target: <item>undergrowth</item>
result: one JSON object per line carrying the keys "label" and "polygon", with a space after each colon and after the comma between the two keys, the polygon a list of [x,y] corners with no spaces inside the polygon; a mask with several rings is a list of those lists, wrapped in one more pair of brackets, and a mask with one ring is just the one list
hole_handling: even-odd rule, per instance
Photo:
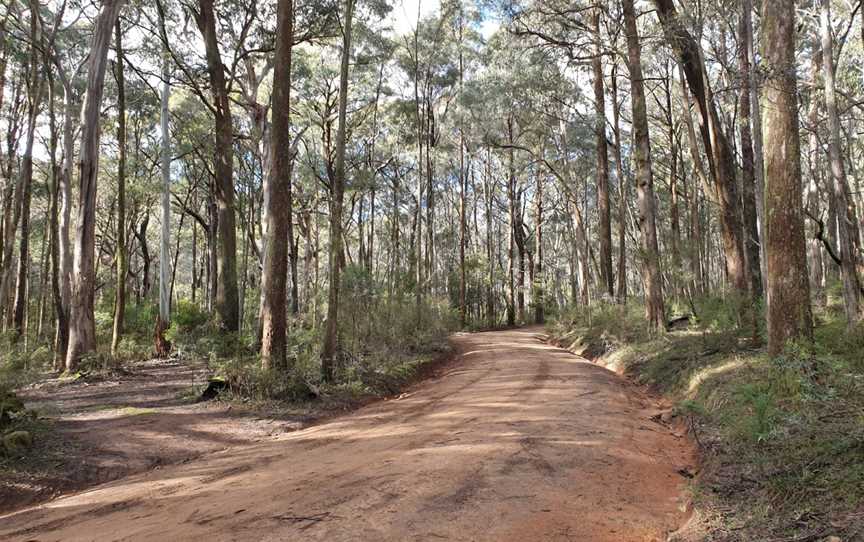
{"label": "undergrowth", "polygon": [[711,299],[695,303],[697,315],[676,330],[653,336],[646,332],[642,307],[635,305],[606,307],[568,312],[550,325],[550,333],[563,345],[622,373],[674,401],[676,415],[685,420],[700,448],[703,469],[693,484],[693,498],[702,529],[690,539],[733,541],[768,540],[820,540],[834,535],[845,541],[864,539],[864,330],[847,331],[845,321],[832,309],[820,311],[814,344],[789,344],[782,356],[771,360],[752,338],[752,333],[738,334],[736,310],[721,300]]}

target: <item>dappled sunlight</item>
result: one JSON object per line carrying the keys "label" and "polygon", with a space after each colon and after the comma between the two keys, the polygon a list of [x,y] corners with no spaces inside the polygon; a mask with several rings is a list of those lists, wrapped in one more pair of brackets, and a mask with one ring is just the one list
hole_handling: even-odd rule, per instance
{"label": "dappled sunlight", "polygon": [[709,379],[719,377],[725,374],[742,368],[749,364],[748,360],[738,357],[719,365],[706,367],[694,373],[690,379],[687,388],[687,395],[692,398],[697,394],[701,385]]}

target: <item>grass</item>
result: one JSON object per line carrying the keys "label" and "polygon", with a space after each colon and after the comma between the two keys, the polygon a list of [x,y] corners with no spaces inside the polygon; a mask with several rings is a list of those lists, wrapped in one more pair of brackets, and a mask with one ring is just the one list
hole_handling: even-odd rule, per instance
{"label": "grass", "polygon": [[845,322],[829,309],[819,315],[814,345],[790,344],[782,357],[771,359],[747,337],[737,335],[732,311],[715,299],[699,304],[701,318],[682,329],[657,336],[647,334],[639,306],[609,307],[570,314],[549,326],[552,334],[563,346],[591,354],[595,360],[674,400],[676,415],[685,419],[699,445],[702,459],[701,474],[693,481],[693,502],[701,525],[690,534],[692,540],[820,540],[831,535],[846,540],[864,540],[864,331],[847,332]]}

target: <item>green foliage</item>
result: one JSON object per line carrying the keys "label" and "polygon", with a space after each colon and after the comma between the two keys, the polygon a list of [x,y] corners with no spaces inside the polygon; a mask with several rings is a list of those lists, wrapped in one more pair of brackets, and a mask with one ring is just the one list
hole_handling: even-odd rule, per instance
{"label": "green foliage", "polygon": [[640,305],[631,303],[623,305],[603,304],[587,307],[581,306],[566,308],[556,317],[550,320],[550,328],[554,334],[558,334],[576,331],[587,342],[602,342],[606,346],[634,343],[650,339],[645,318],[644,308]]}
{"label": "green foliage", "polygon": [[183,331],[192,331],[205,325],[209,319],[209,315],[196,304],[186,300],[180,300],[175,304],[171,318],[171,326]]}
{"label": "green foliage", "polygon": [[24,404],[17,395],[8,389],[0,389],[0,429],[4,429],[12,420],[14,416],[16,416],[24,411]]}

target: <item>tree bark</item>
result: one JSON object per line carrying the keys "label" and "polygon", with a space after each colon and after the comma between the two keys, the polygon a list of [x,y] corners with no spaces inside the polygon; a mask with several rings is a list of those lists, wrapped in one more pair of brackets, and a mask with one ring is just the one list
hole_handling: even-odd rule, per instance
{"label": "tree bark", "polygon": [[117,84],[118,92],[117,104],[118,112],[117,138],[118,142],[118,177],[115,264],[116,268],[114,316],[111,349],[112,355],[116,356],[120,340],[124,330],[124,317],[126,301],[126,283],[127,265],[126,242],[126,111],[124,71],[124,62],[122,44],[122,31],[119,19],[115,25],[115,46],[117,54],[115,79]]}
{"label": "tree bark", "polygon": [[828,143],[832,182],[832,193],[838,213],[837,228],[841,262],[841,277],[843,285],[843,294],[847,323],[850,329],[856,326],[860,317],[859,311],[860,289],[857,271],[857,254],[851,230],[855,222],[854,213],[849,212],[851,206],[847,194],[848,188],[841,148],[840,121],[836,97],[830,0],[821,0],[821,40],[822,48],[825,103],[829,124],[829,139]]}
{"label": "tree bark", "polygon": [[761,291],[765,294],[767,287],[767,267],[766,248],[764,240],[765,216],[764,177],[764,157],[763,146],[762,117],[759,96],[759,82],[757,76],[757,70],[753,69],[756,59],[753,33],[752,16],[753,7],[752,0],[743,0],[743,21],[746,37],[744,45],[751,67],[749,75],[749,85],[752,122],[753,149],[755,173],[754,172],[757,222],[760,244],[760,276],[762,280]]}
{"label": "tree bark", "polygon": [[617,64],[613,67],[612,80],[612,88],[614,133],[616,172],[619,192],[618,211],[618,240],[619,246],[618,271],[618,282],[617,299],[618,303],[625,303],[627,299],[627,269],[626,236],[627,196],[627,183],[625,179],[621,148],[620,109],[618,98],[617,73]]}
{"label": "tree bark", "polygon": [[802,203],[802,195],[795,48],[795,0],[773,0],[763,4],[762,60],[766,79],[763,95],[763,131],[765,139],[765,160],[766,238],[768,278],[768,348],[771,355],[780,355],[790,340],[812,339],[812,316],[807,268]]}
{"label": "tree bark", "polygon": [[655,201],[648,121],[641,62],[641,49],[636,22],[636,17],[633,0],[622,0],[622,4],[628,47],[628,61],[631,82],[633,127],[634,131],[637,196],[641,234],[641,246],[644,260],[643,279],[645,293],[646,315],[649,327],[653,331],[665,328],[665,310],[662,289],[662,279],[660,271],[659,252],[656,228]]}
{"label": "tree bark", "polygon": [[744,252],[744,237],[741,218],[741,208],[737,185],[735,159],[730,143],[723,130],[713,97],[704,64],[698,44],[685,28],[672,0],[653,0],[666,38],[679,57],[688,85],[696,100],[701,119],[700,128],[712,171],[720,213],[721,228],[727,274],[730,283],[737,292],[747,294],[749,289],[748,270]]}
{"label": "tree bark", "polygon": [[290,102],[293,35],[293,0],[279,0],[277,6],[277,30],[272,104],[273,114],[271,133],[270,188],[267,217],[269,223],[265,249],[266,253],[261,285],[263,294],[261,358],[264,369],[287,369],[286,350],[287,325],[286,308],[289,243],[293,244],[289,231],[291,220],[291,156],[284,151],[290,147],[291,133]]}
{"label": "tree bark", "polygon": [[[533,282],[535,286],[534,293],[535,318],[534,319],[536,324],[545,324],[545,293],[543,275],[543,177],[539,172],[536,174],[535,205],[535,244],[536,242],[533,278]],[[611,231],[610,233],[610,253],[611,251]],[[611,270],[611,260],[610,262],[610,272]]]}
{"label": "tree bark", "polygon": [[[459,167],[460,205],[459,209],[460,219],[459,263],[460,267],[460,279],[459,306],[461,327],[465,328],[467,321],[467,313],[466,294],[467,284],[466,261],[466,231],[467,227],[466,214],[466,186],[465,163],[465,144],[463,112],[459,110],[459,154],[460,158]],[[464,59],[462,47],[463,33],[463,17],[460,3],[459,26],[459,92],[461,101],[463,88],[464,70]]]}
{"label": "tree bark", "polygon": [[199,10],[196,14],[196,22],[204,40],[207,62],[207,69],[211,87],[215,125],[215,172],[214,197],[217,207],[218,217],[216,265],[216,289],[214,301],[220,328],[227,331],[239,331],[239,299],[237,273],[236,224],[233,172],[234,153],[233,148],[233,121],[224,66],[220,54],[215,22],[214,0],[198,0]]}
{"label": "tree bark", "polygon": [[75,372],[81,358],[96,350],[94,307],[95,283],[95,221],[98,172],[99,145],[101,136],[100,118],[108,51],[113,28],[124,0],[103,0],[95,24],[88,62],[87,90],[82,113],[82,127],[79,166],[79,177],[80,189],[73,270],[74,276],[70,307],[70,323],[69,343],[66,359],[66,371]]}
{"label": "tree bark", "polygon": [[611,221],[609,187],[609,166],[606,127],[605,95],[604,88],[601,35],[600,26],[601,8],[597,7],[593,11],[591,17],[592,30],[594,39],[594,52],[591,62],[592,66],[595,109],[596,161],[596,176],[597,202],[599,218],[598,230],[599,240],[600,277],[604,292],[610,299],[614,299],[614,278],[612,261]]}
{"label": "tree bark", "polygon": [[[28,131],[20,168],[20,205],[19,218],[20,234],[17,276],[14,306],[13,325],[16,339],[26,332],[26,323],[29,300],[30,241],[30,213],[32,196],[33,168],[33,151],[35,140],[36,124],[40,109],[44,84],[41,74],[44,66],[40,60],[39,45],[41,41],[41,25],[37,9],[31,9],[30,26],[31,53],[29,70],[28,117]],[[11,265],[9,271],[11,276]]]}
{"label": "tree bark", "polygon": [[750,36],[749,19],[743,12],[749,8],[747,0],[742,0],[742,14],[739,18],[739,42],[744,45],[739,47],[739,75],[740,79],[739,104],[740,111],[739,120],[739,127],[741,143],[742,180],[743,223],[745,238],[745,255],[750,277],[750,297],[755,300],[763,297],[763,285],[761,261],[761,246],[758,228],[758,217],[756,191],[757,179],[755,167],[755,157],[752,130],[751,71],[751,59],[747,45]]}
{"label": "tree bark", "polygon": [[60,182],[61,172],[56,159],[58,140],[58,131],[56,123],[55,104],[55,90],[52,71],[47,69],[49,95],[48,99],[50,135],[49,144],[49,152],[51,168],[49,223],[51,230],[49,245],[50,249],[51,277],[52,294],[56,321],[56,334],[54,344],[54,371],[62,370],[65,360],[65,350],[68,338],[68,316],[62,295],[60,251],[59,236],[60,194]]}

